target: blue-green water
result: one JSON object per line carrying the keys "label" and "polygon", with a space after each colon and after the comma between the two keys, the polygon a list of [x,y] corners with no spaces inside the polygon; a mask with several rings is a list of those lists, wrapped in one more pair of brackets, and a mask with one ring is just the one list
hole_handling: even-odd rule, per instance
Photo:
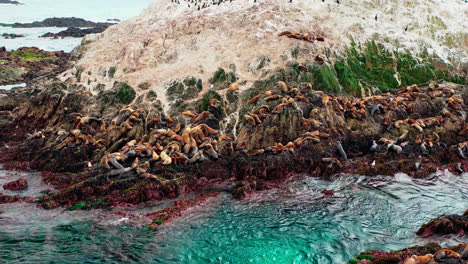
{"label": "blue-green water", "polygon": [[[440,173],[437,178],[417,182],[403,175],[397,175],[394,179],[368,180],[364,177],[352,176],[343,176],[333,182],[324,181],[309,177],[303,177],[286,184],[282,190],[272,190],[242,201],[232,200],[227,193],[214,198],[205,207],[195,208],[174,222],[163,227],[154,235],[146,230],[125,225],[116,225],[116,216],[109,216],[109,212],[99,210],[71,212],[58,209],[49,211],[35,209],[33,204],[0,205],[0,258],[3,263],[322,263],[343,263],[360,252],[369,249],[379,249],[392,250],[439,239],[423,239],[415,236],[415,232],[421,224],[444,213],[461,213],[468,208],[468,173],[461,176]],[[320,191],[325,188],[334,189],[335,197],[322,197]],[[448,239],[449,243],[467,242],[467,236]]]}

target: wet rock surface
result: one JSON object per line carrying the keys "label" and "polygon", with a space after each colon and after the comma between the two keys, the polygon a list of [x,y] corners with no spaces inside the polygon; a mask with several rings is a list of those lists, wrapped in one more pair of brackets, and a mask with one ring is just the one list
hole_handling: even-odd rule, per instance
{"label": "wet rock surface", "polygon": [[[130,204],[179,196],[218,181],[233,180],[239,182],[232,195],[237,198],[243,198],[256,191],[268,189],[297,173],[305,173],[325,177],[341,172],[366,175],[392,175],[399,171],[422,179],[439,168],[446,168],[455,173],[466,171],[468,164],[465,160],[468,150],[465,116],[466,107],[463,96],[467,86],[445,83],[433,83],[416,86],[406,86],[396,92],[359,98],[334,95],[312,90],[309,86],[294,88],[281,81],[273,81],[255,91],[241,94],[235,89],[226,93],[238,94],[234,100],[225,100],[211,91],[200,100],[187,103],[182,109],[170,116],[161,112],[148,101],[136,102],[134,89],[124,83],[116,84],[113,89],[95,94],[75,86],[45,81],[34,95],[14,110],[12,122],[0,126],[0,139],[10,141],[11,146],[5,154],[6,166],[12,166],[10,160],[38,170],[51,172],[45,181],[60,185],[62,190],[52,199],[62,206],[70,206],[79,202],[105,199],[107,205]],[[229,104],[241,105],[237,109]],[[235,114],[239,119],[230,118]]]}
{"label": "wet rock surface", "polygon": [[440,263],[447,263],[461,264],[468,263],[468,244],[460,244],[454,247],[448,248],[443,248],[437,243],[430,242],[423,246],[414,246],[401,250],[390,252],[375,250],[363,252],[354,259],[350,259],[349,263],[370,263],[375,264],[379,263],[384,264],[396,263],[413,264],[420,263],[425,264],[429,263],[433,264]]}
{"label": "wet rock surface", "polygon": [[28,188],[28,184],[27,180],[23,179],[19,179],[15,181],[13,181],[8,183],[3,186],[3,189],[8,190],[15,191],[19,190],[23,190],[27,188]]}
{"label": "wet rock surface", "polygon": [[423,237],[428,237],[434,235],[459,234],[457,235],[462,236],[467,235],[468,229],[468,210],[462,215],[443,215],[435,219],[430,220],[430,221],[422,226],[417,232],[417,234]]}

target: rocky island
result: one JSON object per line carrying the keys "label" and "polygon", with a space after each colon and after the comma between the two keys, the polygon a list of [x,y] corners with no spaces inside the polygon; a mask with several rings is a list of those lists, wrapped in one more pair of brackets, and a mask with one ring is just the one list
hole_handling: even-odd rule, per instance
{"label": "rocky island", "polygon": [[0,0],[0,4],[10,4],[17,5],[21,5],[23,4],[17,1],[7,0]]}
{"label": "rocky island", "polygon": [[[0,102],[0,161],[6,169],[40,171],[44,182],[54,185],[56,190],[45,190],[36,202],[38,208],[49,209],[60,207],[75,209],[113,208],[129,219],[147,219],[139,225],[148,224],[151,231],[179,217],[191,207],[200,206],[218,195],[218,191],[200,192],[222,183],[235,199],[247,199],[264,190],[281,189],[284,181],[305,174],[329,180],[338,174],[366,175],[367,179],[404,173],[415,179],[424,179],[442,169],[458,175],[468,172],[468,131],[467,118],[468,92],[465,35],[453,34],[451,56],[431,54],[426,50],[393,49],[388,46],[393,40],[375,37],[376,28],[356,29],[353,22],[338,24],[336,29],[325,28],[305,14],[314,13],[316,3],[301,2],[292,4],[278,0],[261,3],[250,1],[220,1],[217,5],[200,8],[182,5],[166,0],[157,0],[138,17],[106,29],[103,33],[88,35],[71,54],[46,52],[30,48],[0,53],[0,82],[28,81],[28,86],[7,91]],[[436,242],[397,251],[367,250],[348,263],[468,263],[468,247],[465,243],[444,248]],[[429,222],[413,233],[425,237],[446,234],[467,235],[467,216],[447,214]],[[188,199],[176,201],[171,207],[141,214],[124,212],[121,208],[132,207],[150,201],[171,199],[192,193],[198,193]],[[35,200],[31,197],[0,194],[0,203]],[[7,189],[27,188],[27,182],[8,183]],[[356,38],[344,39],[342,32],[351,29]],[[334,197],[334,191],[322,190],[323,197]],[[433,45],[447,45],[446,40],[437,39]],[[67,29],[73,36],[77,29]],[[11,69],[24,69],[13,74]],[[406,45],[413,43],[410,37]]]}

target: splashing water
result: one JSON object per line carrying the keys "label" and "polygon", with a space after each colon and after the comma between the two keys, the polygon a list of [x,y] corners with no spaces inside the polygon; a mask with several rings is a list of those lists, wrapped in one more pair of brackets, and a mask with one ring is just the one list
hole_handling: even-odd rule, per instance
{"label": "splashing water", "polygon": [[[468,173],[460,176],[440,172],[430,180],[414,180],[403,174],[385,178],[368,178],[361,176],[344,175],[332,182],[305,176],[285,184],[286,188],[261,193],[242,201],[232,200],[228,194],[219,195],[206,206],[192,210],[172,223],[162,227],[155,235],[146,230],[124,225],[114,225],[120,221],[110,221],[108,212],[99,210],[70,212],[59,209],[45,211],[26,204],[0,205],[0,258],[9,262],[30,263],[34,262],[85,263],[255,263],[343,263],[362,251],[370,249],[395,250],[416,244],[424,244],[430,241],[442,242],[437,238],[425,239],[416,237],[415,232],[421,224],[444,213],[463,213],[468,203]],[[323,197],[321,191],[326,188],[335,191],[335,197]],[[448,243],[466,242],[466,237],[452,237]]]}

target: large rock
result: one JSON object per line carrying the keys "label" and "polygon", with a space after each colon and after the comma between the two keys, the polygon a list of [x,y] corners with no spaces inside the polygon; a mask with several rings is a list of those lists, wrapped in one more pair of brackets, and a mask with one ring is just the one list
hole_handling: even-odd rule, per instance
{"label": "large rock", "polygon": [[16,191],[23,190],[27,188],[28,188],[28,184],[27,180],[23,179],[19,179],[15,181],[13,181],[8,183],[3,186],[3,189],[7,190]]}
{"label": "large rock", "polygon": [[450,234],[454,234],[465,235],[468,231],[468,211],[461,215],[443,215],[435,219],[430,220],[430,221],[422,226],[416,233],[421,236],[426,237],[437,234],[441,235]]}

